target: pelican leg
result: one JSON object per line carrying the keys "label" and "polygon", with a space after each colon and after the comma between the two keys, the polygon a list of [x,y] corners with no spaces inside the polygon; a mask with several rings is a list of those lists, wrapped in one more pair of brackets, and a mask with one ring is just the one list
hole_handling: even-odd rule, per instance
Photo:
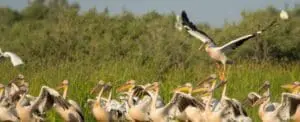
{"label": "pelican leg", "polygon": [[226,79],[226,64],[223,65],[223,70],[220,76],[220,80],[225,81]]}
{"label": "pelican leg", "polygon": [[220,78],[222,77],[222,71],[220,70],[222,70],[220,65],[217,61],[216,63],[217,71]]}
{"label": "pelican leg", "polygon": [[[225,83],[223,89],[221,99],[225,98],[226,96],[227,83]],[[226,82],[224,81],[223,81],[221,82]]]}

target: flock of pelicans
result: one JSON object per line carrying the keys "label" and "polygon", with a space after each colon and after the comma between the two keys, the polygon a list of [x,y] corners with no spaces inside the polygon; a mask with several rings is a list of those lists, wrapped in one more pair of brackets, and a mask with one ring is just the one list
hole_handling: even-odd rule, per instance
{"label": "flock of pelicans", "polygon": [[[88,99],[87,102],[90,107],[91,112],[97,122],[122,121],[166,122],[173,121],[210,122],[251,122],[252,120],[247,114],[243,106],[254,106],[259,105],[258,115],[263,122],[281,122],[291,120],[298,122],[300,121],[300,82],[296,82],[280,86],[290,92],[282,93],[282,98],[281,103],[270,102],[270,84],[267,80],[257,92],[250,92],[247,97],[242,103],[235,99],[226,96],[226,83],[217,87],[218,77],[214,74],[208,77],[194,86],[189,82],[177,88],[172,91],[173,95],[170,101],[166,105],[159,94],[160,88],[159,82],[155,82],[142,85],[131,79],[116,89],[119,94],[119,99],[112,99],[112,87],[110,82],[101,81],[91,90],[91,94],[98,92],[98,95],[93,99]],[[37,98],[28,94],[29,86],[25,80],[23,75],[18,75],[18,77],[12,80],[6,85],[0,83],[0,121],[25,122],[36,122],[45,121],[46,112],[52,108],[57,112],[64,121],[71,122],[84,122],[84,117],[81,108],[75,101],[67,98],[69,80],[62,81],[61,85],[54,89],[43,85]],[[223,86],[222,97],[218,100],[213,97],[214,90],[218,87]],[[63,89],[62,94],[59,93],[58,89]]]}
{"label": "flock of pelicans", "polygon": [[[189,19],[185,11],[182,11],[181,16],[177,16],[176,28],[181,31],[185,30],[194,37],[202,41],[205,45],[205,50],[211,58],[221,63],[223,67],[222,69],[217,62],[217,67],[220,68],[217,75],[213,74],[202,81],[195,85],[187,83],[173,90],[173,96],[167,104],[164,104],[164,100],[159,96],[160,87],[160,83],[156,82],[145,84],[139,84],[134,80],[130,80],[116,89],[119,95],[118,99],[112,99],[112,85],[108,82],[100,81],[90,92],[99,94],[93,99],[88,99],[87,102],[90,107],[90,110],[95,119],[100,122],[117,121],[142,121],[165,122],[174,121],[197,122],[251,122],[252,120],[247,114],[244,108],[245,105],[251,106],[255,106],[259,105],[258,115],[263,122],[278,122],[294,120],[300,122],[300,82],[280,86],[290,92],[282,93],[282,98],[280,103],[270,102],[270,84],[267,80],[257,92],[250,92],[245,100],[241,102],[235,99],[226,96],[227,81],[226,78],[226,64],[233,63],[226,57],[225,53],[229,50],[235,49],[248,40],[259,35],[276,24],[278,20],[276,19],[267,26],[258,31],[251,34],[240,37],[222,46],[217,46],[212,39],[204,32],[198,29]],[[35,97],[29,94],[29,84],[24,80],[24,76],[20,74],[18,77],[12,80],[6,85],[0,83],[0,121],[25,122],[32,122],[45,121],[47,112],[53,108],[60,116],[64,121],[71,122],[81,122],[85,121],[81,108],[76,102],[67,98],[69,80],[62,81],[61,85],[55,89],[47,86],[42,86],[39,95]],[[13,65],[16,66],[23,64],[23,61],[15,54],[11,52],[2,52],[0,48],[0,57],[6,57],[10,58]],[[214,98],[214,91],[223,86],[221,99]],[[282,10],[279,17],[284,20],[288,20],[288,13]],[[58,89],[64,89],[61,95]]]}

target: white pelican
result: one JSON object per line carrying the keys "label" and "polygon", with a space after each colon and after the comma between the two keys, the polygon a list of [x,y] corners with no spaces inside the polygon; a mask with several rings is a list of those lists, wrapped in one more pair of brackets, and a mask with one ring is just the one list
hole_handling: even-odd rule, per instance
{"label": "white pelican", "polygon": [[[185,83],[183,86],[179,87],[174,90],[173,89],[173,98],[175,99],[171,99],[171,101],[170,100],[169,103],[170,103],[172,101],[175,102],[177,101],[173,101],[173,100],[177,100],[174,96],[178,94],[184,95],[184,96],[186,95],[192,97],[192,93],[193,87],[191,83]],[[177,106],[173,107],[172,107],[170,111],[169,109],[169,115],[171,119],[176,119],[180,121],[184,121],[188,120],[188,117],[185,111],[180,111],[178,106],[176,107]]]}
{"label": "white pelican", "polygon": [[0,50],[0,59],[1,57],[10,58],[11,62],[13,65],[13,66],[17,66],[23,64],[24,64],[21,58],[14,53],[10,52],[2,52],[1,47]]}
{"label": "white pelican", "polygon": [[[32,122],[36,121],[36,118],[34,116],[34,112],[37,111],[40,106],[45,107],[53,107],[51,106],[55,103],[61,103],[63,99],[61,97],[60,99],[59,93],[49,90],[50,88],[46,86],[43,86],[41,89],[39,96],[31,103],[33,104],[26,104],[26,101],[24,104],[24,98],[25,100],[26,93],[21,94],[21,97],[16,104],[16,109],[15,107],[18,116],[21,122]],[[65,106],[61,106],[65,108],[67,107]],[[48,109],[50,108],[46,108],[44,109]]]}
{"label": "white pelican", "polygon": [[[104,85],[105,85],[103,81],[99,81],[99,82],[93,89],[91,92],[92,94],[97,88],[101,88],[101,89],[97,97],[96,96],[96,100],[92,99],[88,99],[88,102],[92,108],[92,113],[95,118],[98,122],[109,122],[109,114],[105,109],[104,107],[106,107],[106,106],[102,106],[101,103],[102,94],[104,91],[105,90]],[[109,101],[104,102],[106,103]]]}
{"label": "white pelican", "polygon": [[128,90],[129,97],[128,99],[128,103],[129,109],[127,113],[128,113],[128,117],[126,117],[132,121],[150,121],[148,113],[150,111],[151,97],[148,98],[143,100],[144,99],[140,100],[138,99],[135,103],[134,98],[136,97],[144,97],[146,95],[150,96],[148,92],[145,90],[145,86],[139,85],[135,85],[135,81],[134,80],[130,80],[116,90],[119,92],[127,90]]}
{"label": "white pelican", "polygon": [[258,93],[252,92],[248,94],[248,98],[252,106],[260,105],[259,107],[258,114],[260,118],[263,122],[282,122],[281,118],[278,115],[280,108],[280,104],[278,103],[273,102],[272,104],[270,101],[270,92],[269,87],[270,89],[270,85],[269,81],[266,81],[263,85],[259,90],[261,93],[264,89],[265,91],[264,93],[263,91],[263,96],[259,95]]}
{"label": "white pelican", "polygon": [[300,95],[289,93],[282,93],[282,98],[281,105],[279,109],[279,113],[278,113],[281,119],[284,120],[288,120],[290,119],[296,122],[300,122]]}
{"label": "white pelican", "polygon": [[[14,107],[8,106],[6,106],[1,103],[0,106],[0,121],[10,121],[15,122],[19,120],[17,115],[15,111],[14,112]],[[5,86],[2,84],[0,84],[0,97],[1,95],[0,100],[2,101],[5,96],[4,95],[4,90]]]}
{"label": "white pelican", "polygon": [[[200,110],[204,110],[204,104],[200,102],[199,102],[194,98],[191,95],[192,89],[190,84],[187,84],[183,87],[177,88],[174,92],[172,99],[169,102],[169,103],[162,107],[158,108],[155,105],[156,100],[159,92],[159,83],[157,82],[155,82],[151,85],[153,86],[148,87],[147,90],[154,90],[154,94],[151,94],[152,98],[152,100],[150,112],[150,117],[151,121],[158,122],[166,122],[170,121],[170,115],[173,114],[174,110],[178,110],[177,116],[179,115],[178,113],[180,113],[182,118],[182,114],[186,114],[186,113],[186,112],[191,112],[186,109],[193,108],[197,110],[200,109]],[[186,94],[182,92],[187,92],[188,90],[189,94]],[[193,117],[199,117],[199,115],[196,116]],[[187,113],[187,114],[191,114],[192,113]],[[186,120],[188,119],[187,117]]]}
{"label": "white pelican", "polygon": [[[212,83],[211,87],[209,91],[209,95],[205,103],[205,107],[204,111],[200,111],[200,113],[202,117],[203,118],[198,118],[202,120],[197,120],[197,122],[199,121],[210,122],[212,121],[217,122],[221,122],[222,118],[221,116],[223,111],[224,111],[225,108],[223,107],[219,109],[216,111],[212,110],[211,105],[213,103],[211,103],[213,99],[213,92],[215,88],[216,84],[216,79],[214,79]],[[195,89],[194,88],[193,93],[201,92],[199,91],[203,92],[202,90]],[[222,97],[224,96],[224,92],[223,92]],[[225,90],[222,90],[225,91],[226,89],[226,88],[225,86]]]}
{"label": "white pelican", "polygon": [[[210,37],[204,32],[198,29],[189,19],[185,11],[182,11],[181,15],[181,19],[183,27],[186,29],[189,34],[202,41],[205,45],[205,50],[211,58],[223,64],[223,71],[219,73],[221,80],[225,80],[226,63],[227,64],[232,64],[233,62],[227,58],[227,57],[225,54],[227,51],[235,49],[242,45],[244,42],[250,39],[255,37],[260,34],[265,30],[275,24],[275,21],[273,22],[268,26],[266,28],[256,32],[240,37],[229,42],[222,46],[217,46],[211,37]],[[218,62],[217,64],[218,68],[219,68]]]}
{"label": "white pelican", "polygon": [[62,89],[61,88],[64,90],[63,93],[63,99],[65,99],[65,104],[67,105],[67,109],[64,108],[60,105],[54,104],[54,107],[55,109],[64,120],[68,122],[82,122],[84,121],[84,117],[82,113],[81,109],[78,104],[74,101],[69,99],[69,100],[66,99],[67,95],[68,88],[69,82],[68,80],[63,80],[62,84],[59,87],[58,85],[58,89]]}
{"label": "white pelican", "polygon": [[25,76],[21,74],[20,73],[17,77],[10,81],[6,87],[5,88],[5,97],[13,97],[16,92],[19,91],[19,90],[21,86],[25,88],[26,86],[28,90],[28,86],[29,86],[27,82],[25,82],[24,77]]}
{"label": "white pelican", "polygon": [[[116,101],[111,99],[112,91],[111,92],[111,87],[110,83],[104,84],[104,81],[99,81],[98,85],[95,86],[91,92],[91,93],[95,92],[98,88],[102,88],[101,89],[97,97],[96,96],[96,100],[90,99],[88,99],[88,103],[92,106],[92,112],[97,121],[102,122],[115,121],[119,119],[118,117],[120,116],[114,114],[119,114],[119,109],[121,105],[120,103]],[[102,95],[105,90],[110,90],[109,95],[107,99],[103,98],[103,96]],[[122,113],[121,111],[120,113]]]}

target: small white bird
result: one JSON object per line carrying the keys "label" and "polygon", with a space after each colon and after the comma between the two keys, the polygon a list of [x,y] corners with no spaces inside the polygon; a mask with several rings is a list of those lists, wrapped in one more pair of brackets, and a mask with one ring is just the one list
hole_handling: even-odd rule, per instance
{"label": "small white bird", "polygon": [[24,64],[24,63],[21,58],[14,53],[10,52],[2,52],[1,47],[0,49],[0,58],[3,57],[10,58],[11,62],[13,65],[13,66],[17,66],[23,64]]}
{"label": "small white bird", "polygon": [[289,15],[288,14],[285,10],[281,10],[280,14],[280,18],[283,20],[288,20],[289,19]]}

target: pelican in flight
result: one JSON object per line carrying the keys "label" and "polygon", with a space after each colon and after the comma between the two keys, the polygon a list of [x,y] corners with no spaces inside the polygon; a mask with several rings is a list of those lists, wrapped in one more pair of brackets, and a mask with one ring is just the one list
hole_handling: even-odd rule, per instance
{"label": "pelican in flight", "polygon": [[21,58],[14,53],[10,52],[2,52],[1,47],[0,50],[0,59],[1,57],[10,58],[11,62],[13,65],[13,66],[17,66],[23,64],[24,64],[24,63]]}
{"label": "pelican in flight", "polygon": [[57,89],[63,89],[63,93],[62,98],[66,101],[63,103],[67,105],[67,109],[66,109],[60,105],[56,104],[54,104],[54,109],[55,107],[56,112],[58,112],[61,117],[67,122],[84,122],[84,117],[80,107],[79,106],[75,101],[69,99],[68,101],[67,98],[67,94],[68,90],[69,82],[68,80],[63,80],[60,86],[57,87]]}
{"label": "pelican in flight", "polygon": [[[189,34],[202,41],[205,45],[205,50],[211,58],[215,60],[223,65],[223,71],[221,71],[219,72],[220,78],[221,80],[225,80],[226,63],[227,64],[231,64],[234,62],[230,60],[229,60],[225,53],[229,51],[237,48],[246,42],[246,41],[259,35],[265,30],[275,24],[275,21],[273,22],[265,28],[259,31],[255,32],[251,34],[245,35],[235,39],[227,43],[222,46],[217,46],[216,44],[210,36],[203,31],[198,29],[189,19],[185,11],[182,11],[181,16],[176,19],[180,21],[176,23],[176,27],[180,30],[180,28],[182,28],[186,29]],[[218,69],[220,67],[218,63],[217,64]],[[178,23],[181,22],[181,24]]]}

